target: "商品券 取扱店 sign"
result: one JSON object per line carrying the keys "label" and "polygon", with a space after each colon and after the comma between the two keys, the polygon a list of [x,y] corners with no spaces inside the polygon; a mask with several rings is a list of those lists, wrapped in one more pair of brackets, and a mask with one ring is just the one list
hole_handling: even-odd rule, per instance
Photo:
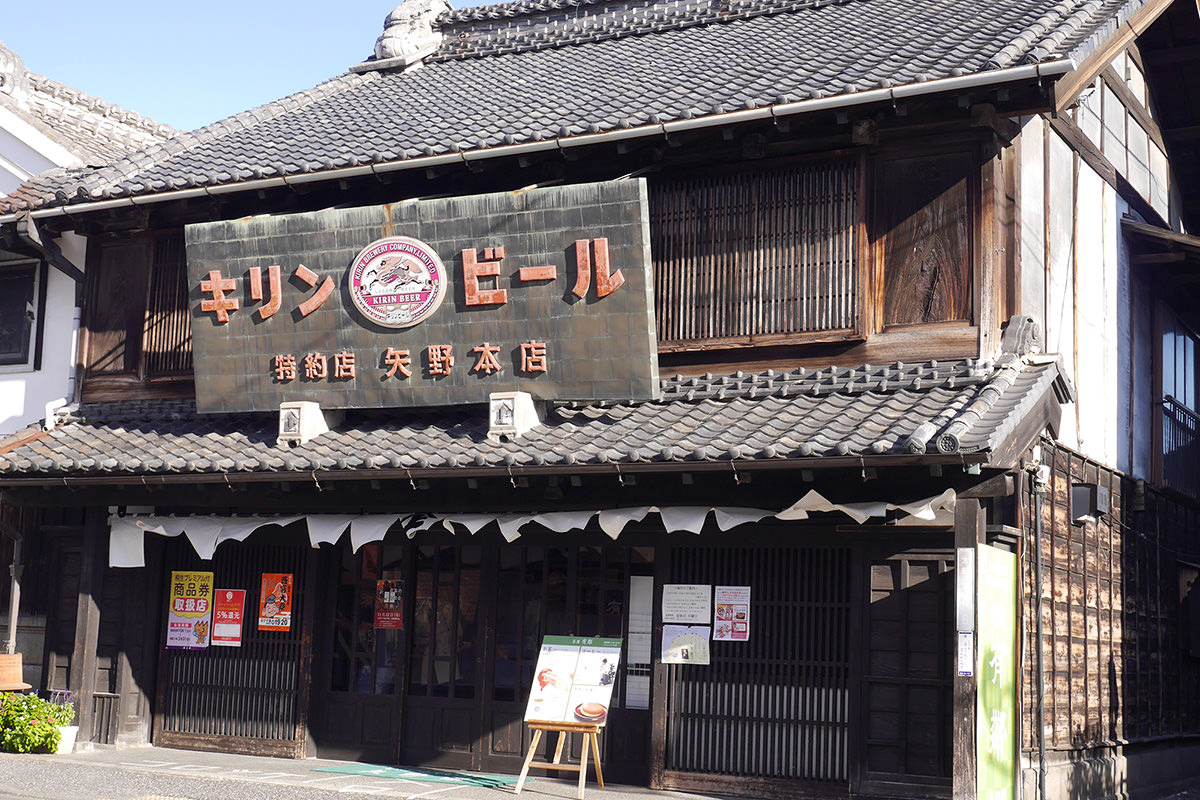
{"label": "\u5546\u54c1\u5238 \u53d6\u6271\u5e97 sign", "polygon": [[185,228],[198,408],[203,411],[275,411],[282,401],[315,400],[325,407],[392,407],[484,403],[491,392],[519,390],[543,399],[650,399],[657,394],[657,362],[648,235],[648,203],[644,180],[631,180],[189,225]]}

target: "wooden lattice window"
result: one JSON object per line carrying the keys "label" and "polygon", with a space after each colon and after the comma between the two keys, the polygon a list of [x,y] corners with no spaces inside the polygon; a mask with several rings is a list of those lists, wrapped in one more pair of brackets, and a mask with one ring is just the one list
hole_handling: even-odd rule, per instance
{"label": "wooden lattice window", "polygon": [[862,338],[862,163],[860,157],[837,157],[803,162],[783,167],[669,180],[650,187],[651,245],[655,280],[658,339],[663,350],[689,349],[701,345],[743,346],[812,340]]}
{"label": "wooden lattice window", "polygon": [[101,243],[98,255],[89,267],[89,283],[87,317],[87,374],[89,378],[123,376],[141,378],[190,374],[192,366],[191,323],[188,313],[186,269],[182,236],[173,235],[146,239],[117,240]]}

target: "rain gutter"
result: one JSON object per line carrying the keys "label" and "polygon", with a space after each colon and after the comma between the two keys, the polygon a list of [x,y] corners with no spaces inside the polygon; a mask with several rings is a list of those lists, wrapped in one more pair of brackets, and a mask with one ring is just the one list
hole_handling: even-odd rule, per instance
{"label": "rain gutter", "polygon": [[538,477],[556,475],[617,475],[691,472],[696,473],[726,472],[731,474],[785,470],[861,469],[933,465],[987,468],[992,453],[983,451],[974,453],[860,456],[840,456],[763,460],[721,460],[587,464],[464,466],[411,468],[352,466],[341,469],[236,471],[143,474],[133,473],[113,473],[72,476],[62,475],[32,477],[0,475],[0,491],[32,487],[63,488],[98,486],[158,487],[209,484],[231,485],[319,481],[324,482],[377,480],[407,480],[419,478]]}
{"label": "rain gutter", "polygon": [[[1073,59],[1061,59],[1050,62],[1020,66],[855,93],[793,102],[624,129],[435,155],[366,165],[188,189],[45,208],[29,212],[33,218],[67,217],[116,208],[156,204],[200,197],[221,195],[398,172],[456,163],[468,164],[473,162],[558,149],[563,150],[596,144],[725,126],[884,102],[895,102],[910,98],[987,87],[1009,82],[1060,76],[1075,69],[1077,65]],[[15,222],[18,214],[0,215],[0,223]]]}

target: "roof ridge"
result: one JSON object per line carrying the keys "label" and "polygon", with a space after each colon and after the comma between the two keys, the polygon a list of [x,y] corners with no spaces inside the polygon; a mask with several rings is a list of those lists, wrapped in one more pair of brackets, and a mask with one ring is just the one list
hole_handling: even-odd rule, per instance
{"label": "roof ridge", "polygon": [[[1078,33],[1089,22],[1105,14],[1106,10],[1114,6],[1120,7],[1120,12],[1114,16],[1121,25],[1128,17],[1131,8],[1145,6],[1145,0],[1061,0],[1013,38],[986,62],[985,69],[1001,69],[1020,64],[1039,63],[1058,50],[1063,43]],[[1099,30],[1090,38],[1107,38],[1108,33]]]}
{"label": "roof ridge", "polygon": [[[464,9],[439,17],[438,25],[444,36],[441,49],[426,60],[436,62],[523,52],[532,52],[582,44],[732,22],[830,6],[865,3],[869,0],[671,0],[665,3],[648,0],[518,0],[508,3]],[[594,5],[611,5],[593,12],[555,18],[554,13]],[[507,20],[534,22],[527,27],[503,26]],[[472,28],[472,23],[499,21],[501,26]],[[475,12],[461,17],[455,15],[465,11]],[[457,37],[450,32],[460,27]]]}
{"label": "roof ridge", "polygon": [[435,28],[456,23],[525,16],[570,8],[614,2],[620,2],[624,0],[511,0],[507,2],[470,6],[445,12],[434,21]]}
{"label": "roof ridge", "polygon": [[[242,131],[313,104],[377,78],[379,73],[358,74],[347,72],[308,89],[302,90],[218,121],[189,132],[182,132],[171,138],[129,154],[103,167],[93,170],[81,179],[77,194],[89,200],[106,196],[119,197],[129,193],[129,188],[121,186],[121,182],[171,157],[231,134]],[[168,184],[165,189],[183,188]]]}
{"label": "roof ridge", "polygon": [[27,76],[32,90],[66,102],[129,126],[141,129],[151,134],[165,138],[177,134],[179,130],[172,126],[74,88],[40,74],[28,72]]}

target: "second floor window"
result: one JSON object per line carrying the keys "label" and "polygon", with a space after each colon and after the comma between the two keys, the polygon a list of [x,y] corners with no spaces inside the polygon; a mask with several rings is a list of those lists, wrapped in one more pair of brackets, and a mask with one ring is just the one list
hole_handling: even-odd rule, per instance
{"label": "second floor window", "polygon": [[1162,397],[1162,482],[1164,486],[1200,500],[1200,473],[1197,469],[1197,458],[1200,453],[1200,398],[1198,394],[1200,375],[1200,337],[1179,316],[1167,309],[1162,315],[1162,360],[1161,365]]}
{"label": "second floor window", "polygon": [[861,326],[859,299],[862,276],[862,160],[858,156],[808,161],[775,169],[692,176],[651,185],[650,221],[659,343],[665,350],[708,343],[752,345],[857,335]]}
{"label": "second floor window", "polygon": [[39,263],[30,259],[11,262],[0,261],[0,367],[21,368],[29,369],[35,367],[37,323],[41,301],[40,295],[45,280]]}
{"label": "second floor window", "polygon": [[141,379],[168,376],[190,376],[192,366],[191,335],[183,239],[177,235],[107,241],[99,244],[96,257],[90,259],[88,272],[87,339],[87,378],[117,377]]}

